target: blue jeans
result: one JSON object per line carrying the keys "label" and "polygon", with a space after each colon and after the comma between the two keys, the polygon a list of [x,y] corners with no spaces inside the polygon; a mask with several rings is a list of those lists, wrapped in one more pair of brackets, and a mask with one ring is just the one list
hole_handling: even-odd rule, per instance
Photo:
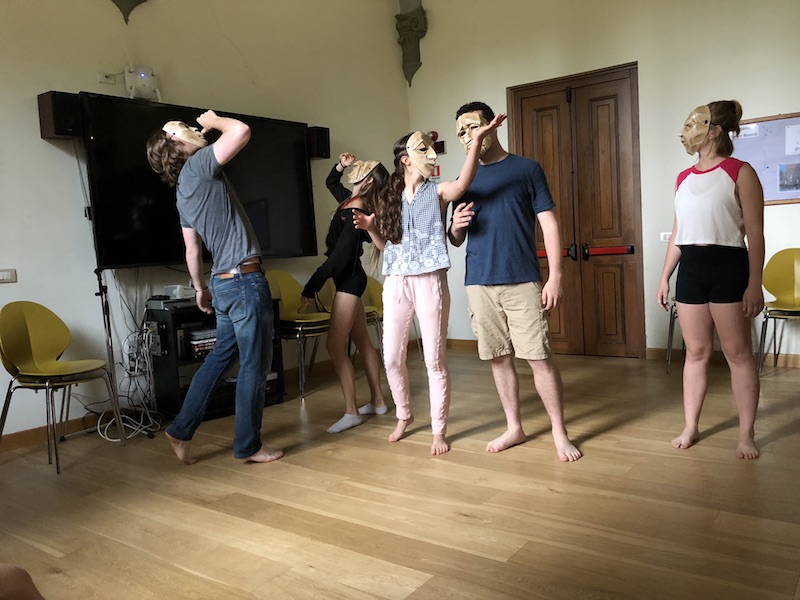
{"label": "blue jeans", "polygon": [[263,273],[256,272],[223,279],[213,276],[209,284],[216,316],[217,335],[215,345],[193,378],[179,413],[167,429],[167,433],[178,440],[187,441],[191,439],[202,421],[216,385],[238,355],[240,366],[236,384],[235,407],[235,427],[233,449],[235,458],[246,458],[258,452],[262,446],[260,432],[265,399],[266,380],[272,360],[273,318],[273,305],[269,287]]}

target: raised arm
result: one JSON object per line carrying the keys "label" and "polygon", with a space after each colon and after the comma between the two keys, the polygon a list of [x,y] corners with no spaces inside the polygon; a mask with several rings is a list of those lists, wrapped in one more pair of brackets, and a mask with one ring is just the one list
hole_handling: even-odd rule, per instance
{"label": "raised arm", "polygon": [[209,110],[198,116],[197,121],[202,127],[202,134],[212,129],[220,131],[221,135],[213,145],[214,154],[220,165],[225,165],[244,148],[250,139],[250,127],[244,123],[236,119],[218,116],[214,111]]}
{"label": "raised arm", "polygon": [[351,165],[355,158],[355,154],[347,153],[340,154],[338,162],[333,166],[326,180],[326,186],[331,193],[340,204],[351,197],[351,191],[341,184],[341,179],[344,169]]}
{"label": "raised arm", "polygon": [[506,113],[500,113],[488,124],[476,130],[475,131],[474,140],[470,147],[465,163],[459,176],[455,181],[447,181],[439,184],[438,188],[440,200],[444,202],[452,202],[460,199],[469,187],[473,180],[477,172],[478,160],[480,156],[481,143],[485,136],[496,129],[506,120]]}

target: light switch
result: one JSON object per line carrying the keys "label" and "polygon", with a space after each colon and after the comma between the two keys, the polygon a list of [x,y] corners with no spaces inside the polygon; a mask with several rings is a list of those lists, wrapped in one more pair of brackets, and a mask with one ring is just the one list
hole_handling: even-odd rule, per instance
{"label": "light switch", "polygon": [[17,282],[17,274],[16,269],[0,269],[0,283],[13,283]]}

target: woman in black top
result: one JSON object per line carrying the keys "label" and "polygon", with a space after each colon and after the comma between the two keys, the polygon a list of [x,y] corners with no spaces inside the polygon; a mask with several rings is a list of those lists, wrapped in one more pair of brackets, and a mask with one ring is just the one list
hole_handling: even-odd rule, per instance
{"label": "woman in black top", "polygon": [[[343,153],[326,180],[327,187],[341,204],[333,216],[326,240],[326,260],[311,277],[302,292],[302,305],[306,306],[312,303],[315,295],[329,278],[333,278],[337,291],[333,303],[326,346],[334,365],[345,400],[345,415],[326,430],[330,433],[337,433],[363,423],[364,414],[383,414],[387,412],[380,385],[380,360],[368,334],[365,310],[361,297],[366,287],[367,277],[360,260],[363,251],[362,244],[371,240],[365,231],[354,229],[353,216],[355,210],[368,215],[373,212],[375,198],[388,181],[389,175],[384,166],[376,161],[355,161],[353,154]],[[348,353],[348,340],[353,341],[363,357],[366,375],[370,388],[371,402],[359,409],[356,402],[354,369]],[[339,182],[344,169],[353,166],[347,180],[354,185],[352,193]]]}

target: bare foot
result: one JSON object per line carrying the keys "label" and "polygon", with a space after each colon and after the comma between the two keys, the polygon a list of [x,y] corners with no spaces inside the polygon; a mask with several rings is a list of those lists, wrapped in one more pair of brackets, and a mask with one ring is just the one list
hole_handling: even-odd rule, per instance
{"label": "bare foot", "polygon": [[573,462],[582,457],[582,453],[577,448],[568,438],[565,431],[565,433],[557,435],[553,433],[555,447],[560,461],[565,462]]}
{"label": "bare foot", "polygon": [[685,449],[690,447],[699,441],[699,431],[695,428],[686,427],[678,437],[674,438],[671,442],[672,446],[677,449]]}
{"label": "bare foot", "polygon": [[188,465],[194,464],[198,461],[189,455],[190,441],[184,441],[176,439],[165,431],[165,435],[171,445],[173,450],[180,461]]}
{"label": "bare foot", "polygon": [[755,459],[759,457],[759,451],[755,444],[752,436],[746,437],[739,440],[736,451],[736,456],[741,459]]}
{"label": "bare foot", "polygon": [[503,434],[488,443],[486,447],[487,452],[495,453],[500,452],[516,445],[524,443],[527,440],[524,432],[521,428],[517,430],[508,430]]}
{"label": "bare foot", "polygon": [[433,441],[431,449],[431,455],[440,455],[445,453],[449,451],[450,447],[449,443],[446,438],[444,434],[433,434]]}
{"label": "bare foot", "polygon": [[263,445],[260,450],[251,456],[244,459],[244,462],[248,462],[265,463],[274,461],[280,459],[284,454],[282,450],[270,448]]}
{"label": "bare foot", "polygon": [[403,436],[408,426],[413,423],[414,419],[413,415],[408,418],[410,419],[404,420],[398,419],[398,421],[395,430],[388,437],[388,441],[392,442],[396,442],[400,440]]}

